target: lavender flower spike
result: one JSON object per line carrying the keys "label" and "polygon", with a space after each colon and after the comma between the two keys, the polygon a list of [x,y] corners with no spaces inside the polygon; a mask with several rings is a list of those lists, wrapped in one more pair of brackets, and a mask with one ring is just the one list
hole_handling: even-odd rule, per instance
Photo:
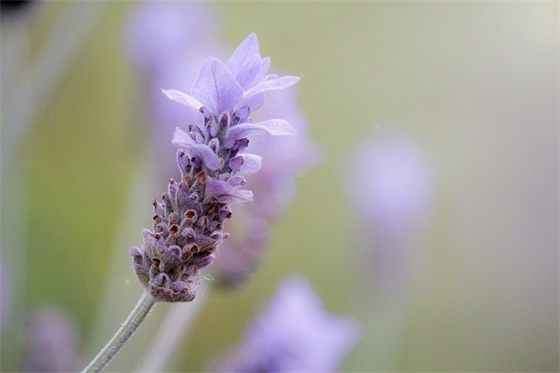
{"label": "lavender flower spike", "polygon": [[261,164],[260,156],[244,152],[249,143],[248,135],[264,132],[274,135],[293,135],[297,133],[287,121],[280,119],[270,119],[255,123],[251,123],[251,114],[263,106],[266,92],[286,88],[298,82],[299,77],[269,75],[270,58],[260,56],[256,34],[250,34],[240,45],[226,62],[211,58],[205,63],[189,94],[175,90],[163,90],[166,96],[190,108],[194,115],[194,123],[188,125],[186,131],[177,127],[172,142],[180,148],[177,153],[177,162],[181,175],[181,181],[170,180],[167,192],[162,195],[162,202],[154,202],[154,231],[144,230],[142,247],[130,249],[136,274],[155,300],[172,302],[193,300],[200,280],[200,270],[213,263],[218,245],[229,235],[223,231],[225,221],[231,217],[230,204],[253,200],[251,190],[240,189],[246,182],[242,175],[257,172]]}

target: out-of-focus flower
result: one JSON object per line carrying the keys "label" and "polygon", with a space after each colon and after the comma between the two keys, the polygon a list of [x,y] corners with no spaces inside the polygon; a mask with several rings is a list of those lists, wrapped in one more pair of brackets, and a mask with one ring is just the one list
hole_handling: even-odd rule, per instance
{"label": "out-of-focus flower", "polygon": [[265,135],[251,140],[252,149],[263,157],[262,166],[259,172],[246,178],[256,197],[252,204],[237,205],[232,209],[237,219],[233,222],[233,230],[236,234],[223,243],[220,256],[216,262],[216,275],[220,284],[228,286],[236,285],[250,275],[259,262],[267,245],[271,226],[287,207],[296,191],[297,175],[301,172],[317,163],[321,157],[321,149],[309,139],[306,120],[298,108],[295,90],[285,90],[271,93],[268,98],[267,104],[261,113],[285,118],[298,130],[298,136],[276,137]]}
{"label": "out-of-focus flower", "polygon": [[340,368],[341,362],[356,342],[358,337],[358,327],[352,319],[345,317],[328,314],[323,308],[321,300],[308,283],[300,277],[289,277],[282,282],[266,310],[252,324],[247,331],[244,341],[216,363],[217,371],[232,372],[321,372],[336,371]]}
{"label": "out-of-focus flower", "polygon": [[222,47],[218,43],[221,21],[210,4],[190,2],[141,2],[131,9],[126,21],[123,34],[124,38],[124,46],[127,56],[138,72],[143,91],[147,93],[146,99],[148,108],[147,112],[152,132],[150,138],[153,162],[161,173],[160,177],[167,177],[174,171],[175,150],[167,145],[177,125],[195,122],[193,112],[171,101],[161,93],[162,88],[171,87],[183,91],[188,92],[198,75],[200,68],[209,56],[223,57]]}
{"label": "out-of-focus flower", "polygon": [[180,148],[177,154],[177,163],[182,176],[180,182],[170,180],[167,193],[163,194],[161,203],[154,201],[154,232],[143,230],[143,247],[130,249],[135,270],[141,282],[147,287],[154,298],[159,301],[190,301],[194,299],[200,278],[200,270],[213,263],[218,245],[228,236],[223,230],[224,221],[231,216],[230,204],[252,200],[252,191],[240,189],[247,181],[240,175],[258,172],[261,165],[261,156],[244,152],[249,144],[248,136],[257,133],[268,133],[272,135],[295,135],[295,129],[284,119],[273,119],[257,122],[252,121],[251,114],[263,106],[266,91],[284,89],[298,82],[300,77],[288,76],[279,77],[267,74],[271,58],[261,58],[256,34],[250,34],[232,54],[226,63],[214,58],[207,59],[189,94],[176,90],[164,90],[165,94],[172,100],[187,106],[194,116],[194,123],[187,125],[187,132],[177,127],[172,142]]}
{"label": "out-of-focus flower", "polygon": [[399,281],[405,277],[410,263],[419,259],[412,250],[419,233],[428,221],[433,201],[435,186],[434,173],[420,145],[411,136],[399,131],[378,130],[367,136],[359,143],[353,159],[351,177],[342,181],[353,206],[359,217],[368,249],[371,254],[376,279],[389,285]]}
{"label": "out-of-focus flower", "polygon": [[59,309],[48,306],[40,309],[34,312],[28,331],[27,340],[27,349],[24,363],[26,371],[37,372],[64,372],[77,371],[80,364],[79,349],[79,340],[76,328],[73,322],[63,313]]}

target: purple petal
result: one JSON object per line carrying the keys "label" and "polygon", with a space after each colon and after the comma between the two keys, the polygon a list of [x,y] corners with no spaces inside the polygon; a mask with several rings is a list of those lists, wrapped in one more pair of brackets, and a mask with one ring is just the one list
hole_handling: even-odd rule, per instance
{"label": "purple petal", "polygon": [[232,170],[234,172],[238,172],[241,168],[244,162],[244,159],[240,156],[238,156],[233,158],[229,161],[228,165]]}
{"label": "purple petal", "polygon": [[259,171],[261,167],[262,163],[262,157],[255,154],[246,153],[238,155],[243,158],[243,163],[240,169],[240,173],[245,174],[253,174]]}
{"label": "purple petal", "polygon": [[192,88],[191,93],[195,96],[200,99],[202,103],[210,109],[214,114],[218,115],[225,111],[233,112],[233,108],[241,99],[243,95],[243,91],[241,87],[232,75],[224,63],[216,59],[210,58],[202,68],[197,80]]}
{"label": "purple petal", "polygon": [[245,123],[239,124],[231,128],[227,140],[244,138],[253,133],[266,132],[274,136],[295,135],[297,134],[296,130],[285,120],[277,119],[273,119],[256,123]]}
{"label": "purple petal", "polygon": [[250,89],[244,93],[244,97],[250,97],[256,94],[262,93],[271,90],[277,90],[286,88],[291,86],[297,83],[300,79],[300,77],[294,76],[283,76],[281,77],[264,81],[254,87]]}
{"label": "purple petal", "polygon": [[243,89],[247,90],[256,85],[264,78],[270,66],[270,58],[268,57],[260,60],[260,55],[256,55],[258,56],[254,60],[250,61],[242,67],[241,71],[237,74],[236,78],[239,83],[243,88]]}
{"label": "purple petal", "polygon": [[184,105],[190,108],[195,112],[198,112],[203,105],[203,104],[193,97],[183,92],[176,90],[171,89],[167,90],[163,89],[162,92],[170,99],[174,101]]}
{"label": "purple petal", "polygon": [[257,37],[255,33],[251,33],[250,35],[245,38],[232,54],[229,58],[226,64],[228,68],[234,76],[237,76],[241,69],[245,64],[252,59],[259,58],[259,45]]}
{"label": "purple petal", "polygon": [[207,177],[206,182],[206,191],[207,197],[215,197],[221,202],[230,204],[251,201],[253,198],[253,193],[248,190],[240,190],[232,186],[226,181],[220,180],[216,180],[210,177]]}
{"label": "purple petal", "polygon": [[[239,103],[237,106],[240,108],[244,106],[245,106],[249,107],[250,111],[250,112],[254,112],[258,110],[264,106],[266,98],[264,94],[256,94],[249,97],[243,98]],[[246,117],[244,118],[239,118],[243,121]]]}
{"label": "purple petal", "polygon": [[179,147],[184,149],[191,154],[199,156],[203,161],[206,166],[211,170],[216,170],[221,167],[221,160],[211,148],[204,144],[199,144],[195,142],[189,134],[179,128],[176,128],[172,142],[175,145]]}

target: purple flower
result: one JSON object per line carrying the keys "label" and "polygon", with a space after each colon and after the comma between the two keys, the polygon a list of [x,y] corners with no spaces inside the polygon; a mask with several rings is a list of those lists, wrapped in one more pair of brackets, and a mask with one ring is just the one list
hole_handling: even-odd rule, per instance
{"label": "purple flower", "polygon": [[228,286],[237,285],[248,277],[259,263],[267,245],[271,226],[287,207],[296,191],[297,174],[319,162],[321,155],[321,149],[309,139],[306,120],[298,108],[295,90],[283,90],[272,93],[267,99],[267,105],[259,114],[277,115],[287,119],[297,130],[298,136],[275,137],[267,134],[251,140],[252,149],[262,156],[262,167],[258,173],[247,176],[247,181],[252,188],[255,197],[253,203],[233,206],[233,211],[236,217],[233,226],[234,235],[223,243],[221,253],[216,262],[216,274],[220,284]]}
{"label": "purple flower", "polygon": [[352,177],[343,180],[349,198],[362,223],[364,235],[367,240],[378,282],[392,284],[403,279],[409,271],[408,265],[422,259],[414,256],[420,253],[411,250],[415,239],[427,221],[433,200],[435,188],[435,179],[427,158],[419,144],[410,136],[402,132],[392,131],[376,131],[362,140],[356,149],[351,170]]}
{"label": "purple flower", "polygon": [[[189,126],[188,133],[177,127],[172,143],[201,157],[208,169],[214,171],[224,166],[220,161],[218,152],[211,147],[219,147],[223,151],[227,151],[252,133],[267,132],[273,135],[295,135],[295,130],[287,121],[280,119],[271,119],[255,123],[249,120],[250,114],[261,108],[265,102],[264,92],[286,88],[298,82],[300,77],[290,76],[279,77],[268,73],[270,58],[261,58],[258,49],[258,42],[255,34],[250,34],[233,53],[226,63],[211,57],[202,68],[197,80],[191,89],[191,95],[175,90],[164,90],[165,94],[172,100],[176,101],[190,108],[195,117],[194,125]],[[254,156],[249,160],[256,163],[261,157]]]}
{"label": "purple flower", "polygon": [[325,372],[338,370],[343,359],[357,341],[358,328],[354,321],[346,317],[330,315],[324,311],[321,300],[306,281],[298,277],[291,277],[283,281],[264,313],[255,320],[246,332],[245,340],[217,363],[217,370],[229,372],[307,372],[316,371]]}
{"label": "purple flower", "polygon": [[143,230],[144,243],[142,248],[131,248],[135,270],[139,278],[157,301],[190,301],[194,299],[200,278],[200,270],[213,263],[218,245],[229,235],[223,231],[225,221],[231,217],[231,204],[253,200],[252,191],[239,188],[247,183],[242,175],[257,172],[262,164],[260,156],[244,152],[249,144],[248,136],[257,133],[268,133],[272,135],[295,135],[295,129],[284,119],[270,119],[252,123],[251,114],[264,105],[264,92],[286,88],[296,83],[300,78],[291,76],[280,77],[267,74],[271,59],[260,57],[256,34],[250,34],[240,45],[225,63],[212,57],[205,63],[189,94],[176,90],[163,90],[167,97],[184,105],[191,110],[194,123],[189,124],[185,130],[176,127],[173,143],[179,147],[176,159],[181,175],[180,181],[170,180],[167,193],[162,194],[162,202],[154,202],[154,231]]}

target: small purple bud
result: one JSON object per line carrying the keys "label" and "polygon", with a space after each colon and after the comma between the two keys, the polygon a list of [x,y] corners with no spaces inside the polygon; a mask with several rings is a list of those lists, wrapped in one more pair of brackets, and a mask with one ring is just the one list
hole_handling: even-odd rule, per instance
{"label": "small purple bud", "polygon": [[[189,132],[189,134],[194,141],[198,144],[202,144],[204,141],[204,137],[200,132],[196,131],[193,131]],[[195,128],[199,129],[196,127],[195,127]]]}
{"label": "small purple bud", "polygon": [[244,105],[235,111],[232,117],[232,126],[237,124],[246,120],[250,114],[251,111],[249,106],[248,105]]}
{"label": "small purple bud", "polygon": [[176,156],[177,164],[182,176],[189,173],[190,159],[187,155],[183,150],[179,149]]}
{"label": "small purple bud", "polygon": [[168,187],[168,194],[171,196],[175,196],[177,192],[177,184],[174,179],[170,178],[169,180]]}
{"label": "small purple bud", "polygon": [[191,228],[189,228],[191,227],[187,228],[181,232],[181,235],[189,240],[193,240],[196,235],[195,231]]}
{"label": "small purple bud", "polygon": [[210,255],[203,259],[204,260],[199,263],[199,267],[202,268],[209,266],[213,264],[215,259],[215,255],[213,254]]}
{"label": "small purple bud", "polygon": [[165,209],[163,204],[159,203],[154,200],[153,202],[154,210],[154,211],[156,215],[163,216],[165,213]]}
{"label": "small purple bud", "polygon": [[232,176],[229,180],[229,184],[233,187],[235,187],[242,186],[246,184],[246,180],[244,177],[237,175],[236,176]]}
{"label": "small purple bud", "polygon": [[219,212],[221,222],[222,221],[226,219],[230,219],[232,215],[232,213],[231,208],[227,205],[225,205]]}
{"label": "small purple bud", "polygon": [[218,152],[219,146],[219,140],[215,138],[214,138],[209,142],[208,146],[216,153]]}
{"label": "small purple bud", "polygon": [[173,290],[178,293],[184,292],[188,287],[188,285],[182,282],[175,282],[173,285]]}
{"label": "small purple bud", "polygon": [[232,158],[228,164],[228,165],[234,173],[239,172],[240,169],[244,162],[243,158],[239,156]]}
{"label": "small purple bud", "polygon": [[169,277],[168,275],[164,273],[161,273],[155,277],[154,282],[155,285],[161,287],[165,287],[168,285],[169,281]]}
{"label": "small purple bud", "polygon": [[179,184],[178,190],[176,195],[177,197],[177,205],[179,210],[183,210],[189,207],[190,196],[189,195],[189,188],[187,184],[183,181]]}
{"label": "small purple bud", "polygon": [[238,152],[242,152],[248,147],[249,143],[249,139],[245,138],[244,138],[237,140],[237,144],[236,149]]}

